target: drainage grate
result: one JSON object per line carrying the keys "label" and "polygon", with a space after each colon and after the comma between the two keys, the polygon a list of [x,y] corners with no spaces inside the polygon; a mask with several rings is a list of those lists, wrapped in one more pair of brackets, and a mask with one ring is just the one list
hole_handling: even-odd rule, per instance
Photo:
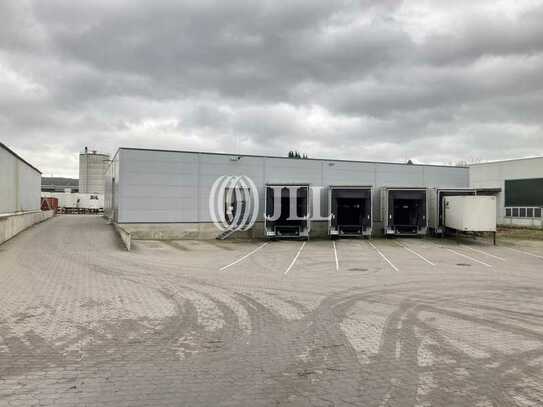
{"label": "drainage grate", "polygon": [[455,265],[463,267],[470,267],[471,265],[472,264],[464,263],[458,263]]}
{"label": "drainage grate", "polygon": [[364,268],[350,268],[347,270],[352,271],[368,271],[368,269]]}

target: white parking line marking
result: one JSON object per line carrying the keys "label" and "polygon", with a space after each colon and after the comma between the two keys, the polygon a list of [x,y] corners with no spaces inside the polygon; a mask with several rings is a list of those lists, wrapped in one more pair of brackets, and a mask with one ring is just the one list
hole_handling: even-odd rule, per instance
{"label": "white parking line marking", "polygon": [[463,248],[466,248],[474,252],[482,254],[499,260],[502,261],[506,261],[506,259],[489,253],[481,250],[475,249],[465,245],[462,245]]}
{"label": "white parking line marking", "polygon": [[400,270],[381,252],[373,243],[369,242],[368,243],[369,245],[374,248],[377,253],[396,271],[398,272]]}
{"label": "white parking line marking", "polygon": [[221,266],[220,271],[224,271],[233,266],[239,263],[257,252],[270,243],[268,242],[266,242],[261,245],[254,250],[247,254],[230,264],[222,267]]}
{"label": "white parking line marking", "polygon": [[543,256],[538,255],[524,251],[512,248],[509,247],[509,249],[514,251],[517,252],[533,257],[543,259]]}
{"label": "white parking line marking", "polygon": [[478,263],[490,268],[492,268],[492,265],[489,264],[476,259],[472,257],[456,251],[452,249],[447,249],[451,252],[463,257],[471,260]]}
{"label": "white parking line marking", "polygon": [[287,275],[293,267],[295,264],[301,253],[307,242],[305,240],[302,245],[298,251],[296,255],[287,269],[284,273],[284,275]]}
{"label": "white parking line marking", "polygon": [[337,250],[335,241],[333,241],[333,247],[335,259],[336,271],[339,272],[339,264]]}
{"label": "white parking line marking", "polygon": [[396,242],[399,246],[405,249],[411,253],[417,256],[424,261],[429,264],[433,266],[436,266],[436,264],[426,258],[417,252],[402,244],[398,242]]}

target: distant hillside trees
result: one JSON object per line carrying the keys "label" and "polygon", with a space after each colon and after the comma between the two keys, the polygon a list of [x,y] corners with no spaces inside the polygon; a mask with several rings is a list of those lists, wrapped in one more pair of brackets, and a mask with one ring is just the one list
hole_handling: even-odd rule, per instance
{"label": "distant hillside trees", "polygon": [[298,151],[292,150],[288,152],[288,158],[297,159],[307,159],[309,158],[307,154],[300,154]]}

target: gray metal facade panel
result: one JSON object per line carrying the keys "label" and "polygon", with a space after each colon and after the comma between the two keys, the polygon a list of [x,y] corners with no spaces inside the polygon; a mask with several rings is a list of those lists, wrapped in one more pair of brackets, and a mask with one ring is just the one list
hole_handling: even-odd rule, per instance
{"label": "gray metal facade panel", "polygon": [[178,222],[210,222],[211,218],[208,210],[210,190],[217,178],[224,175],[244,175],[250,177],[259,189],[259,200],[262,214],[264,206],[264,184],[269,183],[307,183],[311,185],[325,187],[321,191],[321,214],[326,214],[328,210],[327,187],[331,185],[366,185],[374,187],[374,217],[379,221],[379,187],[386,185],[402,186],[429,186],[468,187],[468,169],[459,167],[415,166],[376,163],[286,159],[265,157],[243,156],[238,160],[235,156],[201,153],[121,149],[119,153],[120,177],[120,211],[119,222],[124,223],[134,222],[145,223]]}
{"label": "gray metal facade panel", "polygon": [[457,171],[451,171],[450,169],[441,167],[424,167],[424,186],[431,187],[438,185],[442,188],[464,188],[469,186],[469,168],[460,167]]}
{"label": "gray metal facade panel", "polygon": [[[259,188],[265,184],[264,171],[264,159],[260,157],[243,157],[239,160],[232,160],[233,156],[206,154],[200,154],[200,166],[198,196],[198,220],[201,222],[211,222],[211,217],[208,210],[210,193],[212,186],[218,178],[225,175],[234,176],[244,175],[250,177],[259,189],[259,202],[260,208],[263,208],[264,202],[264,193],[263,188]],[[264,218],[260,215],[259,220]]]}
{"label": "gray metal facade panel", "polygon": [[366,185],[371,186],[375,184],[375,172],[376,168],[375,164],[363,163],[325,162],[323,163],[324,183],[326,185]]}
{"label": "gray metal facade panel", "polygon": [[375,182],[376,186],[424,186],[424,167],[418,166],[402,166],[396,165],[376,164],[376,178]]}
{"label": "gray metal facade panel", "polygon": [[293,183],[308,184],[318,186],[322,185],[322,162],[320,161],[297,159],[284,159],[264,158],[265,168],[265,183]]}
{"label": "gray metal facade panel", "polygon": [[120,223],[141,222],[196,222],[198,213],[195,198],[197,194],[198,186],[197,178],[198,156],[193,154],[129,150],[121,150],[120,164],[121,168],[120,212],[119,219]]}
{"label": "gray metal facade panel", "polygon": [[0,201],[0,214],[15,212],[17,205],[17,189],[16,178],[17,180],[16,171],[17,171],[16,164],[16,158],[8,151],[0,147],[0,190],[2,194]]}
{"label": "gray metal facade panel", "polygon": [[19,182],[19,200],[20,210],[24,211],[35,210],[39,210],[41,206],[41,176],[38,172],[23,161],[18,160],[17,164],[19,168],[18,170]]}
{"label": "gray metal facade panel", "polygon": [[8,149],[0,148],[0,189],[1,193],[0,206],[0,213],[10,213],[23,211],[40,210],[41,182],[41,173]]}

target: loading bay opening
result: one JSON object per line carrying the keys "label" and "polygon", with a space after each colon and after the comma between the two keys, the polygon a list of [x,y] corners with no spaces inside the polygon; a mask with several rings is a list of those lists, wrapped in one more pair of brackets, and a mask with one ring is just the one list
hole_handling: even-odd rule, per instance
{"label": "loading bay opening", "polygon": [[330,210],[329,227],[329,233],[332,238],[343,237],[358,237],[371,235],[372,231],[372,187],[349,187],[331,186],[329,193],[329,206]]}
{"label": "loading bay opening", "polygon": [[265,229],[266,237],[271,238],[297,238],[308,239],[310,230],[309,202],[310,190],[308,185],[268,184],[267,183],[265,200],[266,204]]}
{"label": "loading bay opening", "polygon": [[427,190],[424,188],[384,188],[382,198],[384,206],[385,231],[385,235],[422,235],[426,234],[427,228]]}

